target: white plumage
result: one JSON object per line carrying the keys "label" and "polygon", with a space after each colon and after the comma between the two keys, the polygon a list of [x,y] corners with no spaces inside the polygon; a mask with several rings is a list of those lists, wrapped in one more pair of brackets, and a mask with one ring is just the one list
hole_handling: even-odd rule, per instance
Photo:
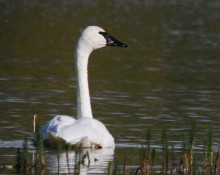
{"label": "white plumage", "polygon": [[104,124],[97,120],[93,118],[90,101],[88,81],[88,75],[87,71],[88,63],[89,56],[93,50],[106,46],[113,46],[126,47],[128,46],[118,41],[112,37],[106,32],[102,28],[95,26],[90,26],[85,28],[78,40],[76,47],[75,54],[75,60],[77,81],[77,120],[69,116],[61,115],[57,115],[51,120],[42,128],[43,138],[51,144],[56,143],[56,140],[59,139],[65,142],[76,146],[89,147],[99,147],[97,148],[106,147],[115,147],[114,139],[107,129]]}

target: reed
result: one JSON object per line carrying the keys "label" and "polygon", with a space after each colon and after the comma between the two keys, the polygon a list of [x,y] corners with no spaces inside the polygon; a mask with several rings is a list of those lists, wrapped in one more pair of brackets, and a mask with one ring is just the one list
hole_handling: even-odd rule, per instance
{"label": "reed", "polygon": [[220,148],[218,148],[218,152],[215,154],[214,167],[214,174],[218,174],[219,170],[220,160]]}
{"label": "reed", "polygon": [[150,148],[152,136],[151,128],[149,128],[146,132],[146,140],[147,152],[149,153],[150,152]]}
{"label": "reed", "polygon": [[76,175],[79,175],[80,173],[81,160],[80,151],[81,153],[81,148],[77,148],[75,151],[74,162],[75,162],[74,169],[74,173],[72,174]]}
{"label": "reed", "polygon": [[35,158],[33,164],[33,166],[39,170],[39,169],[43,170],[44,169],[46,165],[45,156],[45,149],[43,137],[41,130],[41,129],[38,122],[38,117],[36,113],[34,116],[33,125],[33,127],[34,137],[32,141],[33,141],[33,143],[36,147],[36,151]]}
{"label": "reed", "polygon": [[23,171],[23,173],[27,173],[28,171],[32,169],[32,163],[30,158],[31,158],[28,151],[28,142],[26,137],[25,137],[22,148],[22,152],[20,148],[17,148],[16,164],[14,166],[10,166],[10,165],[4,167],[13,168],[15,168],[17,171],[18,174],[22,169]]}
{"label": "reed", "polygon": [[184,141],[183,139],[181,150],[183,155],[187,153],[187,149],[188,145],[187,141],[187,137],[185,134],[184,139]]}
{"label": "reed", "polygon": [[35,161],[34,166],[39,168],[40,167],[42,169],[44,169],[46,165],[45,156],[45,149],[44,145],[43,136],[41,130],[41,129],[37,123],[36,128],[36,133],[35,131],[36,135],[36,157]]}
{"label": "reed", "polygon": [[112,175],[113,173],[113,169],[112,162],[111,160],[108,164],[108,175]]}
{"label": "reed", "polygon": [[[195,145],[196,136],[197,130],[195,121],[193,121],[189,130],[188,135],[184,137],[182,144],[182,151],[181,162],[179,165],[175,163],[175,149],[174,145],[170,146],[169,147],[167,133],[167,129],[163,128],[161,136],[161,148],[152,148],[152,132],[150,128],[146,131],[145,142],[145,146],[140,149],[140,167],[133,171],[131,170],[126,170],[126,164],[128,163],[127,158],[124,159],[123,166],[123,172],[120,174],[126,175],[129,171],[129,174],[137,174],[146,175],[155,174],[155,170],[154,167],[156,163],[156,159],[158,154],[157,149],[161,149],[163,161],[162,165],[163,169],[160,174],[167,174],[171,173],[176,174],[181,174],[185,175],[196,174],[196,172],[200,175],[203,171],[207,174],[217,174],[219,166],[220,158],[220,151],[214,154],[213,142],[214,144],[213,131],[211,127],[208,132],[204,147],[205,156],[206,164],[204,170],[200,166],[197,171],[195,168],[196,159],[193,155],[193,149]],[[75,161],[74,174],[76,175],[80,174],[80,166],[85,164],[85,161],[88,157],[88,162],[90,162],[89,152],[87,152],[82,156],[80,149],[75,149]],[[120,175],[119,166],[119,162],[115,160],[114,162],[109,162],[108,169],[108,175]],[[172,173],[169,169],[169,165],[172,161]],[[70,147],[67,146],[66,148],[67,156]],[[60,151],[59,152],[60,148],[58,148],[58,156]],[[148,167],[150,167],[150,172],[148,168]],[[180,165],[180,168],[177,167]],[[58,160],[59,162],[59,155]]]}
{"label": "reed", "polygon": [[118,160],[114,160],[113,163],[111,160],[108,165],[108,170],[107,168],[108,172],[108,175],[120,175],[119,169],[118,166]]}
{"label": "reed", "polygon": [[119,175],[118,163],[117,159],[114,163],[113,175]]}
{"label": "reed", "polygon": [[193,146],[195,141],[196,129],[196,124],[195,120],[193,120],[191,126],[191,128],[189,132],[189,141],[188,146],[189,144],[189,151],[188,149],[189,153],[190,169],[190,174],[192,174],[194,166],[192,165],[194,165],[193,158]]}
{"label": "reed", "polygon": [[[164,126],[162,132],[161,136],[161,140],[162,148],[165,149],[165,148],[168,144],[167,131],[167,130]],[[164,154],[164,151],[163,152]]]}
{"label": "reed", "polygon": [[[140,150],[139,156],[140,160],[138,168],[133,170],[129,170],[126,168],[129,160],[127,157],[123,160],[122,171],[121,173],[119,167],[119,162],[116,160],[112,162],[109,162],[107,171],[108,171],[107,175],[117,175],[121,174],[125,175],[129,174],[140,175],[163,174],[181,174],[185,175],[198,174],[215,174],[215,175],[219,173],[220,155],[220,147],[215,153],[214,148],[214,132],[212,127],[208,129],[206,137],[204,143],[204,159],[205,165],[202,167],[195,168],[197,161],[201,162],[201,160],[195,159],[193,152],[196,142],[196,136],[197,130],[195,121],[193,121],[189,130],[188,134],[183,138],[181,152],[181,157],[176,151],[174,145],[170,146],[169,145],[167,134],[167,129],[163,128],[161,135],[161,145],[156,148],[152,146],[152,132],[150,128],[146,131],[145,141],[143,146]],[[0,163],[1,167],[7,168],[8,167],[12,167],[16,169],[18,174],[21,171],[26,174],[31,174],[29,173],[37,174],[42,173],[46,166],[45,159],[45,150],[42,136],[40,127],[36,123],[35,128],[35,132],[36,148],[34,156],[36,158],[32,162],[30,151],[28,147],[28,141],[25,137],[22,148],[17,148],[16,164],[13,166],[8,166]],[[88,151],[84,154],[82,154],[82,148],[77,148],[72,149],[71,145],[67,145],[63,146],[57,139],[57,156],[58,170],[57,174],[59,174],[60,168],[60,154],[63,148],[66,153],[66,156],[68,171],[69,174],[79,175],[81,167],[87,165],[89,169],[91,159]],[[70,151],[74,151],[75,155],[74,159],[75,163],[73,173],[70,172],[71,168],[69,162],[71,158],[69,154]],[[158,171],[155,165],[160,165],[161,162],[157,162],[159,156],[162,158],[162,167]],[[172,172],[170,167],[172,162]],[[88,160],[88,164],[84,163]],[[182,162],[180,163],[174,163],[176,162]]]}
{"label": "reed", "polygon": [[205,152],[206,157],[204,158],[206,158],[205,163],[205,173],[213,174],[213,170],[214,154],[214,150],[213,145],[214,141],[213,134],[213,130],[211,127],[208,132],[207,137],[205,143],[205,150],[206,154]]}
{"label": "reed", "polygon": [[164,172],[167,174],[169,171],[169,160],[170,154],[170,150],[168,146],[169,145],[166,145],[165,150],[165,167]]}
{"label": "reed", "polygon": [[172,174],[176,174],[177,172],[177,168],[178,164],[176,162],[175,149],[174,145],[172,145],[171,150],[171,158],[170,158],[172,162]]}
{"label": "reed", "polygon": [[151,171],[153,175],[154,173],[154,168],[156,157],[156,150],[154,147],[151,152]]}
{"label": "reed", "polygon": [[15,166],[16,170],[17,168],[17,173],[19,173],[22,167],[22,157],[20,149],[21,148],[17,148],[17,162]]}
{"label": "reed", "polygon": [[164,127],[162,131],[161,137],[162,153],[163,160],[162,162],[162,166],[165,172],[168,170],[168,159],[167,154],[169,153],[168,148],[168,140],[167,133],[167,129]]}
{"label": "reed", "polygon": [[137,168],[136,172],[142,171],[140,172],[145,173],[147,174],[148,170],[149,158],[148,147],[147,149],[143,147],[143,148],[140,149],[140,154],[139,152],[140,156],[139,154],[140,160],[140,165],[138,169]]}
{"label": "reed", "polygon": [[57,142],[57,169],[59,175],[60,169],[60,158],[61,148],[61,144],[59,139],[55,142]]}
{"label": "reed", "polygon": [[29,162],[31,162],[29,160],[28,149],[28,145],[27,138],[25,137],[23,145],[23,152],[22,161],[22,165],[23,169],[25,172],[28,171],[29,167],[31,166]]}
{"label": "reed", "polygon": [[175,165],[175,150],[174,145],[172,145],[171,150],[171,157],[172,165]]}
{"label": "reed", "polygon": [[71,145],[70,144],[66,144],[65,146],[66,160],[67,167],[68,173],[66,174],[70,174],[70,166],[69,161],[70,163],[69,158],[69,153],[71,150]]}
{"label": "reed", "polygon": [[124,158],[123,167],[123,175],[126,175],[127,173],[126,165],[127,163],[127,157]]}

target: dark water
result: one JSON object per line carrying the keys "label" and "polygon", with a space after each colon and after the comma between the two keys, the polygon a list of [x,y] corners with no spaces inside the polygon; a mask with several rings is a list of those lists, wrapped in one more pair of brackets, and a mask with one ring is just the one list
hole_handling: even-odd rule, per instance
{"label": "dark water", "polygon": [[[0,6],[0,119],[0,160],[9,163],[14,162],[16,147],[21,147],[23,138],[32,138],[32,120],[35,113],[39,114],[41,126],[56,114],[62,114],[75,116],[76,112],[75,73],[73,56],[75,42],[81,30],[88,25],[97,25],[103,28],[120,40],[129,45],[128,49],[114,48],[107,48],[95,51],[91,56],[89,68],[89,77],[90,91],[94,116],[106,125],[115,138],[116,146],[115,150],[103,150],[99,152],[90,152],[96,157],[102,156],[99,160],[92,164],[90,169],[85,167],[82,173],[104,173],[109,161],[116,159],[121,161],[128,156],[128,163],[131,167],[137,165],[139,148],[144,144],[145,133],[147,128],[151,127],[153,143],[155,147],[160,143],[162,128],[167,127],[169,141],[178,149],[191,126],[192,119],[196,119],[197,126],[197,137],[196,144],[201,146],[210,127],[214,128],[214,145],[216,150],[220,144],[220,80],[220,3],[216,1],[207,1],[203,0],[195,1],[177,1],[173,0],[165,2],[160,0],[112,1],[55,1],[51,2],[29,1],[14,1],[0,0]],[[47,161],[49,165],[46,173],[58,172],[54,162],[56,154],[52,150],[47,150],[48,157]],[[67,172],[67,167],[63,165],[62,172]]]}

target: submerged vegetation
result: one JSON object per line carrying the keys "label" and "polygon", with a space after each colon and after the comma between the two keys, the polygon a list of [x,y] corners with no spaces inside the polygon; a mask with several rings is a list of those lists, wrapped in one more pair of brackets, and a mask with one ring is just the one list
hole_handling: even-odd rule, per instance
{"label": "submerged vegetation", "polygon": [[[180,174],[184,175],[203,174],[211,174],[215,175],[219,173],[220,159],[220,149],[214,150],[214,132],[212,128],[209,129],[204,141],[204,152],[203,156],[198,159],[194,155],[195,142],[197,129],[196,128],[196,122],[193,120],[187,136],[185,136],[182,142],[181,148],[175,148],[168,139],[167,129],[163,128],[161,135],[161,144],[156,147],[152,145],[152,132],[150,127],[146,132],[145,143],[140,151],[139,159],[140,161],[136,168],[127,168],[129,163],[128,158],[125,158],[122,164],[117,160],[109,162],[108,166],[105,173],[109,175],[140,175],[163,174]],[[23,147],[17,149],[16,161],[15,165],[10,165],[0,164],[1,169],[12,169],[18,173],[44,174],[47,166],[46,163],[45,147],[40,127],[36,125],[35,139],[37,144],[34,151],[29,150],[28,143],[28,139],[24,139]],[[60,156],[61,152],[65,152],[66,156],[67,174],[72,174],[76,175],[80,174],[81,166],[85,165],[89,167],[91,162],[89,152],[82,154],[83,148],[74,148],[69,145],[62,146],[58,139],[57,142],[57,173],[60,174]],[[74,162],[74,167],[70,169],[69,158],[69,154],[72,148],[75,153]]]}

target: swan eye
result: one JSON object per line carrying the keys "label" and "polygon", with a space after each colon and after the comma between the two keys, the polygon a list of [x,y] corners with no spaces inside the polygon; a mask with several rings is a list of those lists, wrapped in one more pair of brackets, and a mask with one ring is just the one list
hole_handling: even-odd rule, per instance
{"label": "swan eye", "polygon": [[104,35],[108,34],[107,35],[109,34],[106,32],[101,32],[100,30],[99,34]]}
{"label": "swan eye", "polygon": [[106,40],[110,35],[106,32],[101,32],[100,30],[99,34],[101,34]]}
{"label": "swan eye", "polygon": [[127,47],[127,45],[123,43],[122,43],[114,38],[115,37],[110,36],[107,32],[101,32],[100,30],[99,34],[101,34],[106,40],[106,45],[109,46],[114,46],[123,47]]}
{"label": "swan eye", "polygon": [[100,30],[99,34],[100,34],[104,37],[106,41],[106,45],[112,45],[113,43],[112,37],[106,32],[101,32]]}

